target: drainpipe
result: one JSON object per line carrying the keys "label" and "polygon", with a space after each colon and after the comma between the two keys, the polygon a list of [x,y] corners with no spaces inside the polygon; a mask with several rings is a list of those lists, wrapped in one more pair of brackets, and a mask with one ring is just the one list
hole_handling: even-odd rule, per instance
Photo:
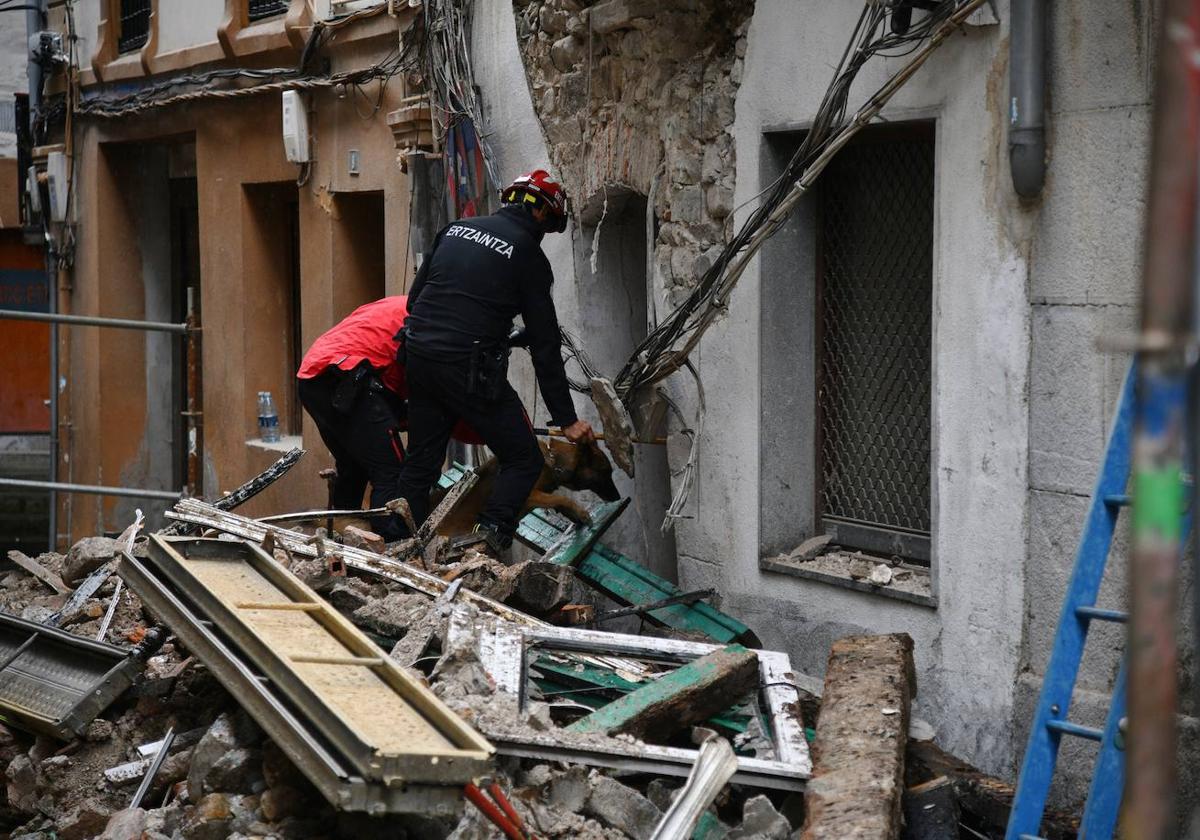
{"label": "drainpipe", "polygon": [[1046,12],[1044,0],[1011,0],[1009,141],[1010,168],[1014,189],[1021,198],[1034,199],[1040,194],[1045,180],[1046,155],[1044,110],[1045,102],[1045,54]]}

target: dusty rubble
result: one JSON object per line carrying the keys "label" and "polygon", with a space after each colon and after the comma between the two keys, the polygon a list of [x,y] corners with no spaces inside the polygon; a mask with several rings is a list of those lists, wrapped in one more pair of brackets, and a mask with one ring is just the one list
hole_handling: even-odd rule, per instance
{"label": "dusty rubble", "polygon": [[[147,661],[136,683],[67,743],[22,731],[0,717],[0,840],[81,840],[263,838],[401,837],[474,839],[504,836],[480,810],[467,803],[455,815],[371,817],[335,809],[195,656],[171,635]],[[331,556],[303,557],[268,543],[267,552],[432,689],[438,699],[488,738],[532,745],[549,744],[614,756],[700,743],[710,723],[655,734],[655,745],[630,736],[562,728],[593,712],[577,689],[545,693],[530,679],[521,700],[494,677],[483,638],[518,626],[454,596],[455,586],[486,594],[532,615],[562,620],[565,605],[604,606],[606,602],[561,568],[526,559],[506,565],[473,553],[423,552],[408,563],[453,584],[435,599],[386,578],[360,576]],[[629,838],[649,840],[686,780],[630,769],[629,761],[593,766],[499,755],[483,785],[497,784],[534,836],[545,838]],[[58,621],[67,632],[95,640],[120,579],[113,571],[119,544],[106,538],[87,538],[67,552],[0,562],[0,610],[35,622]],[[903,715],[896,717],[891,779],[903,778],[907,812],[936,800],[952,811],[943,824],[969,826],[968,836],[999,836],[1012,789],[941,752],[931,742],[909,739],[905,764]],[[695,837],[745,839],[798,837],[807,817],[803,793],[728,783],[706,811]],[[121,588],[104,640],[131,649],[158,623],[129,589]],[[748,716],[749,724],[731,741],[742,756],[772,761],[777,748],[751,701],[723,713]],[[176,737],[137,809],[129,806],[159,742],[170,730]],[[789,701],[806,725],[817,727],[820,698],[793,683],[800,703]],[[92,595],[56,619],[77,588],[101,582]],[[581,661],[546,653],[555,667],[582,668]],[[1052,824],[1054,837],[1071,836],[1069,818]],[[895,786],[889,806],[898,821],[901,786]],[[690,634],[658,627],[653,634],[684,639]],[[134,558],[148,555],[144,537],[132,548]],[[608,660],[618,681],[624,679],[620,660]],[[830,724],[828,739],[847,727]],[[828,742],[815,755],[834,755]]]}
{"label": "dusty rubble", "polygon": [[[470,805],[454,820],[394,816],[378,819],[336,812],[196,659],[172,637],[148,663],[137,684],[89,725],[85,736],[66,744],[0,723],[0,762],[5,782],[0,799],[0,838],[79,840],[91,837],[202,840],[231,837],[317,838],[387,836],[489,838],[503,835]],[[499,759],[493,776],[537,836],[549,838],[648,838],[682,779],[615,775],[591,768],[531,760]],[[331,574],[325,561],[283,557],[292,571],[320,592],[346,616],[402,657],[409,634],[427,633],[423,650],[443,648],[450,611],[393,584]],[[515,700],[498,692],[472,649],[448,646],[417,663],[435,691],[469,722],[488,715],[494,728],[503,721],[514,730],[553,730],[549,703],[533,701],[518,719]],[[68,598],[21,568],[0,572],[0,610],[41,622],[61,608]],[[114,541],[92,537],[77,544],[68,555],[44,554],[34,559],[46,569],[73,583],[113,559]],[[136,772],[119,779],[113,768],[146,759],[137,748],[157,741],[171,728],[179,737],[138,809],[127,810],[140,777]],[[111,644],[132,645],[156,621],[125,588],[106,637]],[[112,575],[63,629],[94,639],[119,577]],[[463,558],[481,589],[510,588],[515,578],[510,567],[489,570],[474,557]],[[730,791],[719,805],[723,823],[737,827],[746,795]]]}

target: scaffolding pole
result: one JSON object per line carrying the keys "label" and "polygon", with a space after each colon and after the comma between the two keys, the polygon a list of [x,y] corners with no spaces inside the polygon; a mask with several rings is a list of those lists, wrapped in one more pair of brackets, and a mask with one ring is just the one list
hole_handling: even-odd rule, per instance
{"label": "scaffolding pole", "polygon": [[61,324],[166,332],[185,336],[189,331],[188,323],[155,322],[132,319],[113,318],[93,316],[86,316],[46,312],[31,312],[11,310],[0,310],[0,319],[34,321]]}
{"label": "scaffolding pole", "polygon": [[[187,459],[187,495],[198,496],[202,494],[202,476],[201,463],[203,415],[200,394],[200,332],[199,319],[190,290],[188,301],[188,320],[182,323],[164,322],[58,313],[56,304],[57,290],[56,280],[51,277],[50,282],[55,284],[50,312],[31,312],[0,309],[0,320],[17,320],[49,323],[51,327],[51,380],[50,384],[51,430],[51,480],[57,476],[58,456],[58,342],[57,329],[59,325],[89,326],[151,332],[163,332],[180,336],[186,339],[186,404],[183,413],[187,423],[186,451]],[[103,495],[178,500],[182,495],[168,492],[71,484],[52,481],[44,482],[0,479],[0,486],[45,489],[50,493],[49,548],[56,551],[58,542],[57,513],[57,491]]]}
{"label": "scaffolding pole", "polygon": [[184,497],[184,493],[165,490],[77,484],[72,483],[5,478],[0,478],[0,488],[7,487],[25,489],[44,490],[50,492],[61,492],[170,501],[177,501]]}
{"label": "scaffolding pole", "polygon": [[1178,582],[1185,497],[1183,483],[1188,357],[1190,344],[1197,191],[1197,150],[1200,139],[1200,69],[1191,58],[1200,39],[1200,0],[1168,0],[1164,12],[1157,71],[1146,230],[1133,460],[1133,498],[1128,687],[1129,741],[1124,834],[1134,840],[1166,840],[1175,830],[1178,688],[1176,639]]}

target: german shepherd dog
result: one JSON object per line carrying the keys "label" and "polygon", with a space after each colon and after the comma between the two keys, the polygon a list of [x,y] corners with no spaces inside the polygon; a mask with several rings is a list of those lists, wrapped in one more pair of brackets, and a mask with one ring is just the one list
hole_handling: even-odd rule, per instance
{"label": "german shepherd dog", "polygon": [[[604,501],[617,501],[621,496],[612,478],[613,467],[608,457],[596,443],[576,445],[561,439],[539,440],[544,459],[544,466],[536,484],[519,513],[522,517],[535,508],[547,508],[555,510],[577,523],[590,524],[590,516],[584,507],[570,497],[553,492],[561,488],[575,491],[590,490]],[[498,473],[498,461],[493,457],[476,469],[479,478],[475,485],[443,522],[437,532],[445,536],[456,536],[470,531],[490,495]],[[439,499],[436,495],[432,501],[435,506]]]}

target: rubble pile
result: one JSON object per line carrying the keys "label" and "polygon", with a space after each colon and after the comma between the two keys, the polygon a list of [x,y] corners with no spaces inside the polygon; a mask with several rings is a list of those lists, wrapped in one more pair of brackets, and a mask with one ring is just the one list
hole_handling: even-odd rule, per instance
{"label": "rubble pile", "polygon": [[[1002,837],[1013,789],[935,747],[928,724],[909,718],[915,687],[911,640],[905,635],[844,637],[833,645],[825,685],[792,670],[787,655],[761,648],[752,630],[706,601],[713,591],[685,593],[596,540],[621,507],[578,527],[537,510],[527,516],[526,548],[541,558],[504,563],[431,535],[387,546],[353,522],[336,527],[329,511],[283,526],[232,514],[236,493],[220,507],[183,499],[165,531],[137,539],[138,521],[118,540],[88,537],[61,554],[0,558],[0,840],[217,840],[221,838],[394,838],[640,840],[884,837]],[[1073,837],[1075,819],[1048,813],[1046,837]],[[809,563],[827,548],[827,541],[800,549],[794,562]],[[246,486],[268,483],[277,466]],[[205,537],[178,535],[199,524]]]}
{"label": "rubble pile", "polygon": [[[468,805],[452,817],[390,816],[379,818],[341,812],[329,804],[199,661],[172,636],[147,663],[139,682],[89,724],[84,735],[66,743],[0,721],[0,837],[15,840],[80,840],[93,837],[204,840],[232,837],[415,837],[491,838],[503,835],[479,810]],[[403,658],[414,635],[428,634],[420,652],[436,651],[416,664],[435,692],[468,722],[487,721],[489,730],[552,732],[556,728],[550,703],[534,699],[518,714],[516,697],[499,691],[470,643],[449,644],[446,630],[455,607],[439,604],[390,582],[331,574],[326,561],[283,557],[291,571],[327,598],[340,612]],[[618,773],[566,763],[501,757],[492,775],[534,835],[546,838],[649,838],[683,779]],[[785,837],[793,828],[776,807],[799,808],[797,795],[774,795],[775,803],[760,793],[733,787],[715,804],[723,831],[731,837]],[[69,600],[21,568],[0,572],[0,610],[36,621],[47,620]],[[114,540],[88,537],[65,554],[42,554],[35,561],[71,585],[112,560],[118,549]],[[123,588],[106,638],[117,645],[133,645],[157,622],[132,592]],[[63,621],[63,630],[94,639],[119,578],[113,573],[76,615]],[[159,742],[170,729],[177,737],[137,808],[128,807]],[[483,568],[476,557],[465,557],[459,563]],[[494,578],[518,578],[506,566]],[[144,541],[138,541],[133,556],[145,557]]]}

